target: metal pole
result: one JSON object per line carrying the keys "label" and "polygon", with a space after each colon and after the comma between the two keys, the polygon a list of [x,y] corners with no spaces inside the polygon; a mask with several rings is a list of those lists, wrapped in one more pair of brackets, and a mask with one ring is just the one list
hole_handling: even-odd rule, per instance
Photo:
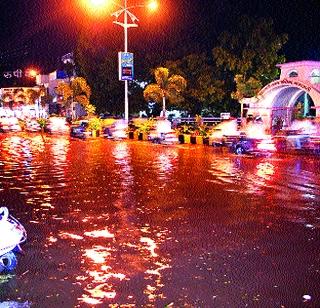
{"label": "metal pole", "polygon": [[[124,52],[128,52],[128,21],[127,4],[127,0],[124,0]],[[129,109],[128,90],[128,80],[125,80],[125,120],[127,124],[129,121]]]}

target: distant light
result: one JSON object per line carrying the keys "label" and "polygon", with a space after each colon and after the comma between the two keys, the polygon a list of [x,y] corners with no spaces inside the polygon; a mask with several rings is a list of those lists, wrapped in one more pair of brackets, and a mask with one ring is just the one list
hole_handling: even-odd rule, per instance
{"label": "distant light", "polygon": [[98,8],[99,7],[104,7],[108,2],[108,0],[89,0],[89,5],[92,7]]}
{"label": "distant light", "polygon": [[101,16],[105,15],[107,11],[112,3],[112,1],[108,0],[82,0],[82,4],[85,10],[92,14],[96,16]]}
{"label": "distant light", "polygon": [[148,5],[149,10],[153,11],[157,10],[159,5],[157,1],[153,0],[149,2]]}
{"label": "distant light", "polygon": [[28,69],[27,72],[27,76],[33,78],[34,78],[38,75],[38,71],[34,69]]}

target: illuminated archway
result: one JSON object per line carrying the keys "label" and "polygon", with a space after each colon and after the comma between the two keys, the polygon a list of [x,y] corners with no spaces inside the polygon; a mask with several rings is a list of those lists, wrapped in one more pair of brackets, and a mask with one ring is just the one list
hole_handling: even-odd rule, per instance
{"label": "illuminated archway", "polygon": [[[273,122],[279,120],[283,122],[283,126],[289,126],[296,115],[297,112],[304,117],[312,116],[313,117],[320,117],[320,62],[314,61],[303,61],[299,62],[295,62],[278,65],[281,69],[280,79],[272,82],[263,88],[258,95],[258,99],[255,103],[251,103],[249,107],[248,113],[261,116],[266,124],[270,127],[273,125]],[[301,109],[297,111],[300,103]]]}

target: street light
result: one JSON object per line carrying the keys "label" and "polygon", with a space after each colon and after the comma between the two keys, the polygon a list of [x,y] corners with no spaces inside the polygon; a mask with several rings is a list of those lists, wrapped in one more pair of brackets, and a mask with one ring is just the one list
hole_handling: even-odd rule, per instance
{"label": "street light", "polygon": [[100,16],[104,16],[106,13],[110,5],[110,0],[82,0],[82,5],[85,10],[90,12],[92,14],[99,17]]}
{"label": "street light", "polygon": [[[116,20],[112,22],[122,27],[124,30],[124,53],[128,53],[128,28],[137,27],[138,27],[137,21],[139,21],[139,20],[131,11],[130,13],[130,9],[138,7],[145,7],[146,5],[141,4],[139,5],[128,6],[127,4],[127,0],[123,0],[125,4],[121,5],[117,4],[116,5],[121,8],[115,12],[111,14]],[[125,120],[128,124],[129,118],[129,110],[128,87],[128,80],[124,80],[125,84]],[[158,7],[158,2],[154,0],[151,0],[146,6],[150,9],[148,10],[155,11]],[[122,14],[123,16],[123,22],[122,22],[118,20]],[[130,19],[129,23],[128,19]]]}
{"label": "street light", "polygon": [[[96,14],[100,15],[101,12],[112,4],[118,7],[119,9],[111,14],[111,16],[115,17],[115,21],[112,22],[120,26],[124,29],[124,54],[128,55],[128,28],[138,27],[137,23],[139,20],[130,10],[134,8],[141,7],[147,7],[151,11],[155,11],[158,7],[158,1],[154,0],[149,1],[146,5],[142,4],[128,6],[128,0],[120,0],[124,3],[121,5],[115,1],[111,0],[87,0],[85,3],[87,7]],[[128,124],[129,116],[129,110],[128,87],[128,79],[132,79],[128,78],[124,80],[125,84],[125,120]],[[133,66],[133,56],[131,59]],[[119,20],[123,15],[123,19]],[[119,57],[119,61],[121,61],[120,56]],[[119,65],[120,68],[120,62]]]}
{"label": "street light", "polygon": [[30,78],[37,78],[35,77],[39,74],[37,70],[33,68],[28,68],[26,71],[26,76]]}

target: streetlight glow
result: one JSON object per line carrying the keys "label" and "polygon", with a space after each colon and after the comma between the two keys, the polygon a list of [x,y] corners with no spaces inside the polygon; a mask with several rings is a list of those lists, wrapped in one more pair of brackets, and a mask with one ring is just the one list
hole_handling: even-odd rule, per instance
{"label": "streetlight glow", "polygon": [[82,4],[86,11],[90,11],[92,14],[97,15],[104,15],[112,3],[112,1],[108,0],[82,0]]}
{"label": "streetlight glow", "polygon": [[159,4],[158,3],[156,0],[153,0],[149,2],[148,5],[147,5],[150,11],[154,11],[158,9]]}
{"label": "streetlight glow", "polygon": [[32,68],[28,68],[30,69],[27,69],[27,76],[31,78],[34,78],[39,74],[37,70]]}
{"label": "streetlight glow", "polygon": [[[116,6],[119,9],[111,14],[115,19],[113,23],[118,25],[123,28],[124,32],[124,52],[122,53],[128,54],[128,35],[128,29],[131,28],[138,27],[137,23],[139,20],[131,11],[131,9],[143,7],[147,7],[151,11],[155,11],[158,7],[158,2],[155,0],[149,0],[149,2],[142,4],[135,4],[128,6],[128,0],[121,0],[120,2],[115,0],[82,0],[83,6],[97,16],[97,15],[102,16],[110,7],[112,5]],[[124,118],[127,124],[129,120],[129,103],[128,98],[129,94],[128,87],[128,80],[134,80],[132,79],[120,79],[124,81],[125,87],[125,107]],[[129,78],[133,78],[133,74],[132,76]],[[132,61],[133,63],[133,56]]]}
{"label": "streetlight glow", "polygon": [[107,1],[105,0],[90,0],[89,2],[91,6],[96,7],[103,6],[105,5]]}

